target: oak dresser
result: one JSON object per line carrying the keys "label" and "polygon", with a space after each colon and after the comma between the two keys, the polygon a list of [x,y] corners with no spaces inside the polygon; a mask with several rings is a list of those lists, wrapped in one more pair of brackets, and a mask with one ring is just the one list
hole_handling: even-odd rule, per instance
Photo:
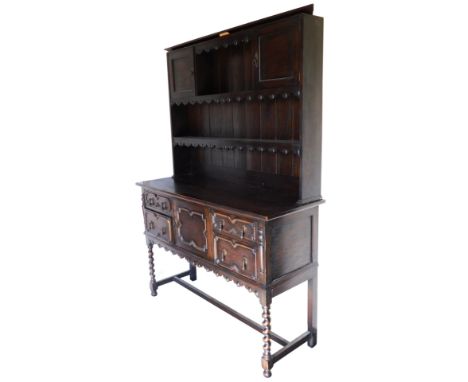
{"label": "oak dresser", "polygon": [[[323,18],[313,15],[313,4],[167,48],[173,162],[173,177],[140,182],[145,230],[149,256],[151,295],[156,296],[159,287],[171,281],[179,284],[263,334],[263,351],[261,363],[265,377],[270,377],[273,364],[304,343],[313,348],[317,342],[317,254],[319,205],[323,202],[321,194],[321,147]],[[274,297],[303,282],[308,282],[308,304],[307,331],[290,341],[271,331],[270,306]],[[196,267],[201,267],[246,289],[258,297],[261,304],[263,322],[259,324],[205,293],[186,280],[196,281]],[[153,253],[154,244],[188,260],[189,270],[164,279],[156,279]],[[282,348],[275,353],[271,352],[271,340],[281,344]]]}

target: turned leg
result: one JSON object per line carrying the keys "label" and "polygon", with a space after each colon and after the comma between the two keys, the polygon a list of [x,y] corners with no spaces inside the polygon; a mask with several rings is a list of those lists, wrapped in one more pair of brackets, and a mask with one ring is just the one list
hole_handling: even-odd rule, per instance
{"label": "turned leg", "polygon": [[262,315],[263,319],[262,326],[263,324],[263,349],[262,364],[262,368],[264,369],[263,373],[266,378],[269,378],[271,375],[272,362],[271,351],[271,340],[270,336],[271,330],[270,305],[262,305],[263,313]]}
{"label": "turned leg", "polygon": [[190,273],[190,280],[192,281],[196,281],[197,279],[197,273],[196,266],[191,264],[190,265],[190,269],[189,267]]}
{"label": "turned leg", "polygon": [[151,295],[153,296],[157,296],[157,286],[155,276],[154,264],[153,243],[149,242],[147,244],[148,248],[149,266],[150,283],[150,287]]}
{"label": "turned leg", "polygon": [[317,274],[312,278],[313,279],[308,280],[308,330],[311,334],[311,335],[308,341],[308,347],[314,347],[317,342]]}

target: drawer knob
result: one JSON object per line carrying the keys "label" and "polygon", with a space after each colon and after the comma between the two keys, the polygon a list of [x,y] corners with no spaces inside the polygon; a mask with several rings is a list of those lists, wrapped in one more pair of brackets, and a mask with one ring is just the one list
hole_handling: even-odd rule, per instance
{"label": "drawer knob", "polygon": [[150,221],[148,225],[148,230],[153,230],[154,228],[154,222],[152,221]]}
{"label": "drawer knob", "polygon": [[148,204],[149,206],[153,206],[155,204],[155,200],[153,198],[149,198],[148,200]]}
{"label": "drawer knob", "polygon": [[161,208],[164,210],[168,209],[167,208],[167,203],[166,202],[162,202]]}

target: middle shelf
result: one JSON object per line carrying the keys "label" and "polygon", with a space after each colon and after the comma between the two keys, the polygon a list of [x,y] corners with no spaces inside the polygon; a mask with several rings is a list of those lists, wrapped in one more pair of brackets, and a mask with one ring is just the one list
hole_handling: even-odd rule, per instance
{"label": "middle shelf", "polygon": [[277,153],[285,155],[290,154],[300,156],[300,142],[295,140],[254,139],[211,137],[182,136],[182,137],[173,137],[173,143],[175,147],[198,147],[212,149],[228,150],[268,152],[275,154]]}

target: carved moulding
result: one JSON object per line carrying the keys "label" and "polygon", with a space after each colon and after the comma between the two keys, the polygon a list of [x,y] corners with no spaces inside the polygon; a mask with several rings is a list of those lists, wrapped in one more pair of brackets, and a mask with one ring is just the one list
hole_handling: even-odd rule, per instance
{"label": "carved moulding", "polygon": [[[186,208],[182,207],[178,207],[176,214],[176,220],[177,232],[179,240],[184,244],[192,247],[201,252],[206,252],[207,248],[207,229],[206,220],[203,213],[192,211]],[[180,215],[182,212],[187,214],[191,218],[198,215],[203,223],[203,236],[205,241],[203,246],[199,246],[193,239],[187,240],[183,237],[181,230],[182,230],[182,222],[180,218]]]}
{"label": "carved moulding", "polygon": [[188,252],[180,248],[176,248],[164,242],[160,241],[156,238],[152,236],[147,234],[147,241],[165,250],[170,252],[174,255],[176,255],[183,259],[187,260],[190,264],[198,267],[202,267],[209,272],[213,272],[218,277],[222,276],[226,281],[233,281],[236,285],[240,287],[242,286],[246,288],[248,292],[253,292],[258,298],[260,293],[263,289],[259,286],[236,277],[220,269],[210,261],[199,257]]}

